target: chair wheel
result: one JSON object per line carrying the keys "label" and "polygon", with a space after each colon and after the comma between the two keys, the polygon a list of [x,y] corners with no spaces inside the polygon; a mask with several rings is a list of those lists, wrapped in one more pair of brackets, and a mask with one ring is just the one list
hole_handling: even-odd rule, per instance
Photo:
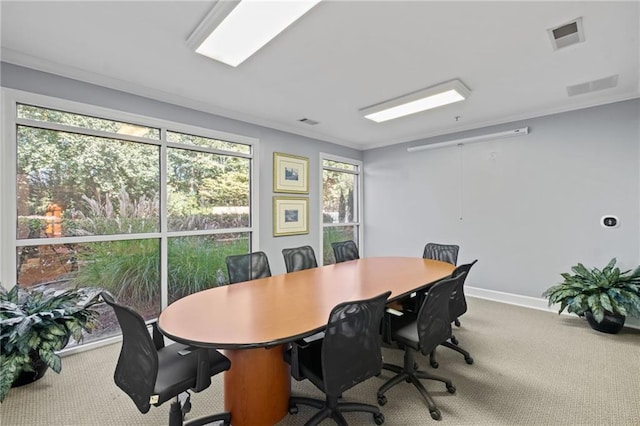
{"label": "chair wheel", "polygon": [[375,423],[378,425],[382,425],[384,423],[385,419],[383,414],[381,413],[377,414],[375,414],[373,415]]}
{"label": "chair wheel", "polygon": [[453,394],[457,391],[456,390],[455,386],[451,385],[447,385],[447,391],[452,394]]}
{"label": "chair wheel", "polygon": [[295,406],[290,406],[288,410],[289,414],[297,414],[299,410],[297,406],[293,405]]}
{"label": "chair wheel", "polygon": [[458,339],[454,336],[453,335],[450,339],[451,343],[455,345],[458,345],[459,343]]}
{"label": "chair wheel", "polygon": [[472,357],[468,357],[466,358],[465,359],[466,363],[470,365],[474,363],[474,361]]}
{"label": "chair wheel", "polygon": [[430,363],[431,367],[433,368],[437,368],[439,367],[439,363],[436,361],[434,361]]}
{"label": "chair wheel", "polygon": [[377,398],[378,403],[380,406],[384,406],[387,402],[387,400],[386,396],[382,395],[378,395]]}
{"label": "chair wheel", "polygon": [[432,419],[437,420],[441,420],[441,413],[438,411],[440,410],[434,409],[436,410],[431,410],[430,412]]}

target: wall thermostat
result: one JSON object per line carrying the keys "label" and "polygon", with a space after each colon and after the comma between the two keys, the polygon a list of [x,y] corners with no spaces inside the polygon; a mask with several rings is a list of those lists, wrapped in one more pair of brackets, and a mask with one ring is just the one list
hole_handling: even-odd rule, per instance
{"label": "wall thermostat", "polygon": [[615,228],[619,227],[619,221],[617,217],[613,215],[606,215],[601,218],[601,225],[606,228]]}

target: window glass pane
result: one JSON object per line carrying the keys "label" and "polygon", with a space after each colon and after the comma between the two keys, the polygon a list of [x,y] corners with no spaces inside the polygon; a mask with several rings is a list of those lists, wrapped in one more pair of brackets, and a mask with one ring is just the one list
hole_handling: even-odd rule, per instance
{"label": "window glass pane", "polygon": [[250,223],[249,217],[250,183],[250,159],[171,148],[168,150],[167,173],[168,213],[169,211],[168,226],[170,231],[186,230],[202,230],[228,228],[248,227]]}
{"label": "window glass pane", "polygon": [[331,243],[342,241],[353,240],[359,248],[358,233],[358,227],[350,225],[348,226],[337,226],[325,227],[323,230],[323,264],[326,265],[335,263],[335,259]]}
{"label": "window glass pane", "polygon": [[[75,287],[99,287],[110,292],[119,302],[136,310],[146,319],[158,317],[160,310],[160,281],[159,266],[160,252],[158,239],[132,240],[88,243],[30,246],[17,248],[17,283],[24,287],[65,289]],[[111,307],[99,305],[97,309],[100,313],[100,325],[90,334],[86,334],[82,343],[95,341],[121,332]],[[70,342],[69,347],[78,343]]]}
{"label": "window glass pane", "polygon": [[159,231],[159,160],[160,150],[158,146],[22,126],[18,126],[17,137],[17,210],[18,214],[17,239],[152,232]]}
{"label": "window glass pane", "polygon": [[[248,253],[251,249],[251,232],[232,232],[240,228],[251,228],[251,145],[224,141],[162,130],[171,142],[182,145],[178,148],[168,147],[160,128],[150,127],[46,108],[17,104],[18,122],[16,126],[16,159],[3,159],[17,164],[16,187],[17,222],[16,273],[18,286],[60,289],[79,286],[99,287],[111,292],[119,302],[137,311],[148,321],[157,317],[161,309],[161,290],[166,283],[169,303],[196,291],[228,283],[225,259],[230,254]],[[85,337],[81,344],[120,334],[120,329],[112,309],[104,303],[96,307],[100,314],[99,328]],[[170,231],[213,230],[224,234],[173,237]],[[156,232],[153,239],[122,240],[132,236],[124,234]],[[203,147],[226,151],[222,154],[198,152]],[[128,140],[131,136],[154,138],[146,143]],[[166,146],[166,170],[159,169]],[[48,238],[57,238],[65,244],[46,244]],[[83,134],[109,131],[110,135],[96,136]],[[168,198],[160,200],[163,184]],[[168,264],[168,271],[160,271],[163,264]],[[167,242],[167,251],[159,250]],[[65,125],[69,131],[57,130]]]}
{"label": "window glass pane", "polygon": [[248,253],[250,249],[250,233],[245,233],[234,233],[199,236],[176,237],[168,239],[169,303],[196,292],[229,283],[225,260],[230,255]]}
{"label": "window glass pane", "polygon": [[350,223],[358,220],[356,197],[357,181],[358,175],[328,170],[323,170],[323,223]]}
{"label": "window glass pane", "polygon": [[345,170],[358,171],[358,167],[357,165],[340,162],[329,160],[323,160],[323,167],[330,167],[343,169]]}
{"label": "window glass pane", "polygon": [[161,137],[159,129],[128,123],[98,118],[85,115],[77,114],[51,109],[42,108],[23,104],[17,104],[17,114],[19,118],[23,118],[66,125],[80,128],[104,131],[116,133],[124,135],[144,137],[157,140]]}
{"label": "window glass pane", "polygon": [[251,146],[249,145],[225,141],[181,133],[167,131],[167,140],[170,142],[192,145],[217,149],[247,154],[251,153]]}

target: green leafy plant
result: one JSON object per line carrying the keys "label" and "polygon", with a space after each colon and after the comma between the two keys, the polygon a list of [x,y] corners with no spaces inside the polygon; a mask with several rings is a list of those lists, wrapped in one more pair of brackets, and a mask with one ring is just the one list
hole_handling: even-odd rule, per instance
{"label": "green leafy plant", "polygon": [[571,268],[574,274],[562,273],[563,282],[547,289],[542,295],[550,300],[548,305],[560,303],[559,313],[566,309],[570,312],[581,316],[590,311],[597,323],[601,323],[606,313],[610,313],[625,316],[640,317],[640,266],[635,269],[622,272],[615,266],[617,258],[613,258],[602,270],[596,268],[588,269],[581,263]]}
{"label": "green leafy plant", "polygon": [[8,292],[0,285],[0,348],[2,356],[0,363],[0,401],[4,400],[13,383],[22,372],[34,371],[33,364],[38,357],[57,373],[61,372],[61,358],[55,351],[62,349],[72,337],[77,341],[82,340],[83,332],[90,332],[96,327],[98,315],[91,307],[99,302],[99,289],[91,288],[82,288],[59,291],[52,289],[43,290],[29,289],[15,286]]}

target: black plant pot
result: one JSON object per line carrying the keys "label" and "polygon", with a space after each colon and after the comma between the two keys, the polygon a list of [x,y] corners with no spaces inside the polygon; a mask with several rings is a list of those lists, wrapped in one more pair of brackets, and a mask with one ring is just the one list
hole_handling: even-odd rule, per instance
{"label": "black plant pot", "polygon": [[609,313],[605,313],[603,320],[599,323],[597,322],[590,311],[586,311],[585,314],[587,320],[590,325],[594,330],[606,333],[612,334],[616,334],[622,329],[625,322],[625,316],[617,314]]}
{"label": "black plant pot", "polygon": [[12,387],[18,387],[29,384],[38,380],[44,376],[49,366],[41,359],[37,353],[31,354],[32,366],[35,371],[24,371],[19,374],[12,384]]}

